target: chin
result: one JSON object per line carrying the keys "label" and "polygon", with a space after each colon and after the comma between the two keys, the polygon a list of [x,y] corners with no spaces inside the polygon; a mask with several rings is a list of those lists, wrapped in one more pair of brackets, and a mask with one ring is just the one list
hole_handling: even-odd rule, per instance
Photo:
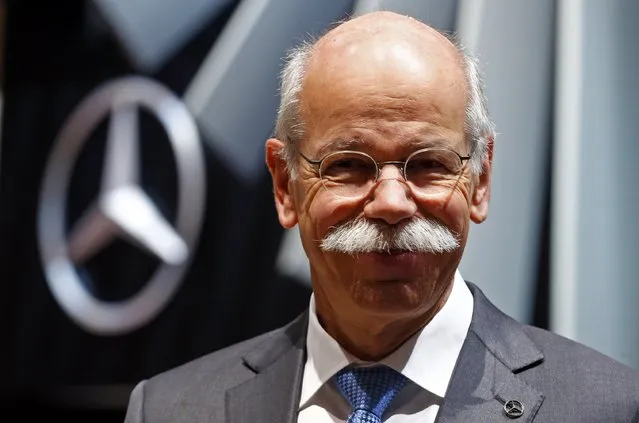
{"label": "chin", "polygon": [[423,309],[424,305],[429,303],[432,298],[425,292],[429,291],[418,282],[407,280],[384,280],[382,281],[360,281],[352,286],[350,294],[352,302],[361,309],[371,314],[384,315],[403,315],[416,313]]}

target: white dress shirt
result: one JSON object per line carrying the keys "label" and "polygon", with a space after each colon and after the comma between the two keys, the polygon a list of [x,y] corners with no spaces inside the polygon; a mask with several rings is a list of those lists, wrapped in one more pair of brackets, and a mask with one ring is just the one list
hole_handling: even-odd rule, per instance
{"label": "white dress shirt", "polygon": [[[451,292],[445,304],[427,325],[391,354],[379,362],[388,366],[403,374],[408,380],[405,386],[397,395],[383,416],[383,421],[390,423],[433,422],[441,405],[460,351],[470,325],[473,309],[473,300],[472,295],[460,274],[456,272]],[[350,406],[340,393],[332,378],[339,370],[352,363],[370,364],[357,359],[342,348],[321,326],[316,315],[314,296],[310,299],[309,321],[306,345],[307,351],[307,359],[304,370],[299,408],[298,423],[322,423],[345,422],[350,412]]]}

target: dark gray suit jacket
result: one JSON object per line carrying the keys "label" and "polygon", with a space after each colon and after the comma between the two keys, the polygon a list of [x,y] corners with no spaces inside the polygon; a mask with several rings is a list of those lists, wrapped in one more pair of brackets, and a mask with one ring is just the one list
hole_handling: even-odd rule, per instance
{"label": "dark gray suit jacket", "polygon": [[[474,312],[471,324],[436,423],[498,422],[511,420],[504,411],[504,404],[510,400],[518,400],[524,407],[523,415],[515,420],[521,422],[594,423],[639,422],[639,373],[589,348],[541,329],[520,324],[504,314],[491,304],[477,287],[469,283],[474,299]],[[305,343],[308,315],[303,314],[287,326],[203,357],[139,383],[131,395],[125,423],[218,423],[295,422],[305,359]]]}

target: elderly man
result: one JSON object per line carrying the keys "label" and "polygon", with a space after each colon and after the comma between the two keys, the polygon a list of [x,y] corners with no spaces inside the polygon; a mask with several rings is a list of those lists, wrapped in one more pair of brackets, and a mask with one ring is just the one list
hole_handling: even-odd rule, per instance
{"label": "elderly man", "polygon": [[342,23],[313,44],[305,44],[292,51],[282,75],[281,101],[275,137],[266,141],[266,161],[273,180],[275,203],[281,224],[287,229],[297,225],[310,263],[313,291],[308,312],[285,327],[211,354],[138,384],[132,394],[126,422],[305,422],[494,422],[517,418],[527,422],[639,422],[639,375],[630,369],[583,346],[540,329],[519,324],[496,309],[475,285],[465,282],[458,270],[471,222],[482,223],[488,212],[494,131],[486,109],[476,62],[437,31],[411,18],[387,12],[375,12]]}

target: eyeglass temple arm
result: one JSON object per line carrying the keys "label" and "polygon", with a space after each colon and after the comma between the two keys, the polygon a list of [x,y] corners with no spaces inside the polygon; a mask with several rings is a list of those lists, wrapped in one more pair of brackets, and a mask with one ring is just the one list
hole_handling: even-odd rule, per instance
{"label": "eyeglass temple arm", "polygon": [[320,165],[321,161],[322,160],[313,160],[307,157],[302,153],[298,151],[299,155],[306,161],[310,164],[313,165],[317,166]]}

